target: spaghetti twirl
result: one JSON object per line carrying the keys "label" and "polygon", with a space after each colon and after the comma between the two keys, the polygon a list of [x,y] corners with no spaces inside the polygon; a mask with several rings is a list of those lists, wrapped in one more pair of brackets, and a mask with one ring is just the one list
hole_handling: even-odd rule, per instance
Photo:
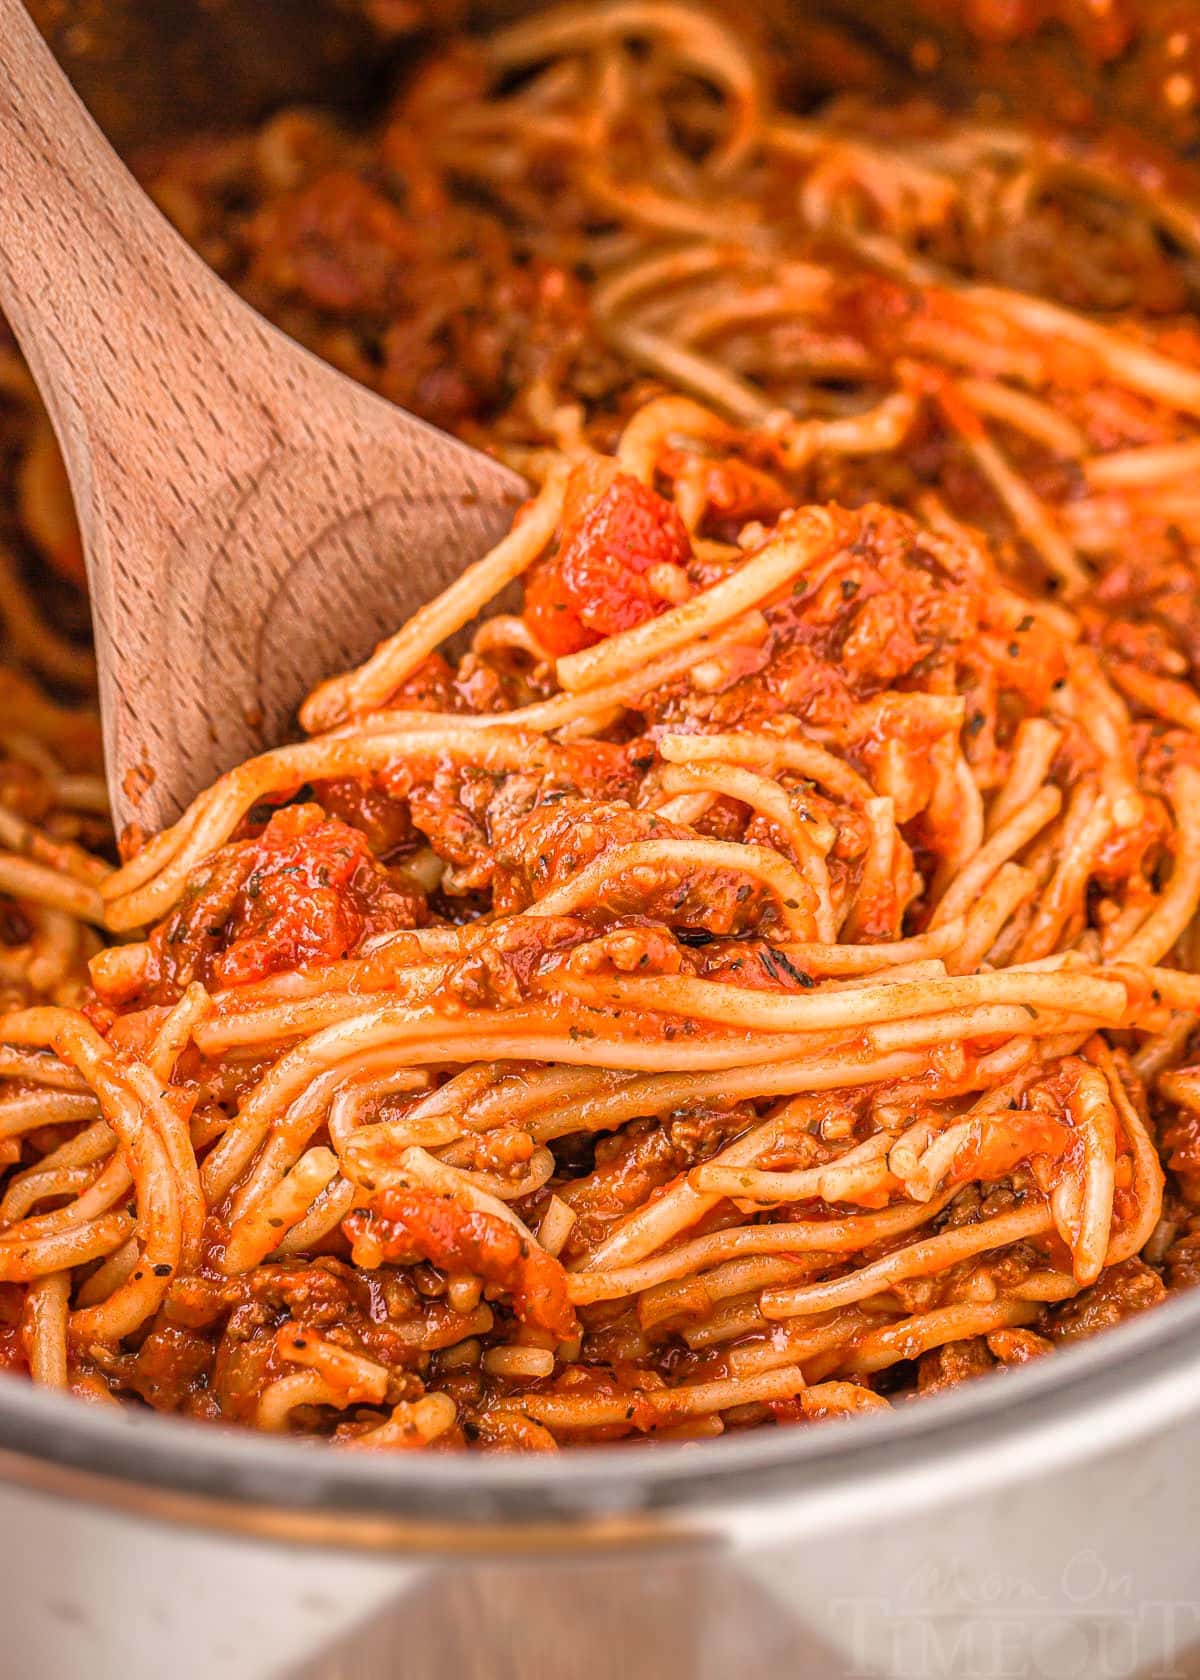
{"label": "spaghetti twirl", "polygon": [[[10,674],[0,692],[4,1019],[0,1020],[0,1296],[5,1364],[77,1393],[386,1450],[464,1444],[525,1451],[622,1437],[705,1438],[750,1425],[848,1415],[1028,1358],[1150,1305],[1194,1276],[1200,1240],[1200,1069],[1191,1063],[1200,985],[1200,568],[1200,338],[1191,319],[1200,218],[1176,173],[1154,195],[1114,142],[845,99],[803,116],[784,109],[753,43],[689,4],[568,6],[433,56],[370,141],[291,113],[252,137],[186,146],[154,167],[152,186],[192,239],[292,332],[405,403],[501,451],[534,485],[507,538],[352,672],[331,676],[301,708],[305,735],[228,772],[161,836],[128,836],[119,868],[105,865],[94,724]],[[76,563],[52,455],[15,362],[5,374],[27,537],[64,567]],[[87,686],[84,659],[15,589],[4,612],[17,659],[59,687]]]}

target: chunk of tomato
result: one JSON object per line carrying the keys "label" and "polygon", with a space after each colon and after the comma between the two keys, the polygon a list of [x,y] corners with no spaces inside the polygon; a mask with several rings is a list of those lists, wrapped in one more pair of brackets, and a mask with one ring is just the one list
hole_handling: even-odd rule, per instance
{"label": "chunk of tomato", "polygon": [[682,569],[691,557],[690,537],[677,511],[670,502],[629,474],[608,469],[603,486],[594,464],[576,470],[568,486],[562,539],[557,555],[534,568],[527,582],[525,612],[531,628],[549,652],[559,655],[575,651],[606,637],[635,627],[661,613],[669,604],[649,574],[663,565]]}
{"label": "chunk of tomato", "polygon": [[273,816],[256,843],[253,864],[245,879],[230,931],[233,936],[215,964],[217,979],[226,986],[245,984],[308,963],[345,957],[361,939],[365,924],[364,907],[353,886],[356,875],[374,864],[364,835],[340,821],[326,818],[316,805],[287,806]]}

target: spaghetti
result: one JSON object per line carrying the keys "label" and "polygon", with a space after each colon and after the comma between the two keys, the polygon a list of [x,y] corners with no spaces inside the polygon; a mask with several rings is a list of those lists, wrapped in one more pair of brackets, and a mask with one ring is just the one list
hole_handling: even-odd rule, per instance
{"label": "spaghetti", "polygon": [[[0,887],[7,917],[0,959],[0,1299],[4,1364],[76,1393],[387,1451],[466,1444],[517,1451],[847,1416],[1030,1357],[1150,1305],[1195,1276],[1200,1242],[1200,1070],[1190,1062],[1200,987],[1199,499],[1200,337],[1188,319],[1200,225],[1186,198],[1153,197],[1105,143],[846,99],[802,117],[783,109],[752,45],[692,5],[614,1],[560,9],[433,57],[370,141],[292,113],[253,137],[186,147],[158,166],[151,185],[198,246],[293,333],[410,406],[504,453],[535,485],[509,536],[352,672],[330,676],[301,709],[305,734],[222,776],[170,829],[105,864],[95,723],[10,673],[0,688]],[[78,560],[17,364],[5,374],[24,472],[25,530],[63,570]],[[89,679],[83,655],[15,593],[5,607],[12,654],[62,691]]]}

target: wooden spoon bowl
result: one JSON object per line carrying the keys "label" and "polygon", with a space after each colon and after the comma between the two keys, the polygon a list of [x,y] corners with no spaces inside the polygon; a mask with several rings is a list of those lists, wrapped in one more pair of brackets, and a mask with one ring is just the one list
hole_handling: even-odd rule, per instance
{"label": "wooden spoon bowl", "polygon": [[252,311],[191,252],[125,170],[71,88],[18,0],[0,2],[0,299],[48,404],[76,498],[92,600],[109,782],[117,824],[160,828],[219,773],[285,735],[301,698],[321,676],[363,659],[377,640],[499,538],[525,489],[510,471],[373,395],[299,348]]}

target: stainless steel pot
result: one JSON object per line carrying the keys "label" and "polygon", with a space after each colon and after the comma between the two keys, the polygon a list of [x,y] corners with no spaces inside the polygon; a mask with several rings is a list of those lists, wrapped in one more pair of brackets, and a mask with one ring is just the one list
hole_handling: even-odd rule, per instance
{"label": "stainless steel pot", "polygon": [[1200,1481],[1200,1295],[1181,1299],[1054,1359],[883,1415],[811,1430],[761,1432],[707,1446],[586,1450],[554,1459],[351,1456],[300,1442],[266,1440],[154,1416],[90,1408],[10,1382],[0,1388],[0,1532],[6,1539],[1,1589],[6,1673],[54,1680],[80,1672],[101,1680],[299,1677],[420,1680],[448,1674],[545,1680],[727,1680],[743,1664],[760,1680],[851,1675],[994,1677],[1180,1676],[1200,1671],[1200,1581],[1193,1535]]}
{"label": "stainless steel pot", "polygon": [[[877,1675],[916,1680],[1200,1675],[1200,1563],[1193,1537],[1200,1500],[1200,1292],[1053,1358],[896,1411],[818,1429],[763,1432],[706,1445],[584,1450],[553,1459],[357,1456],[131,1412],[91,1408],[0,1378],[0,1675],[40,1680],[87,1674],[89,1680],[374,1680],[478,1677],[482,1680],[715,1680]],[[173,115],[164,84],[194,103],[214,81],[223,92],[222,118],[311,87],[312,48],[330,39],[344,75],[371,56],[362,27],[337,4],[155,0],[42,0],[47,23],[101,113],[127,142]],[[151,65],[161,79],[155,100],[140,98]],[[305,40],[307,52],[274,53],[274,40]],[[216,55],[223,74],[194,77]]]}

